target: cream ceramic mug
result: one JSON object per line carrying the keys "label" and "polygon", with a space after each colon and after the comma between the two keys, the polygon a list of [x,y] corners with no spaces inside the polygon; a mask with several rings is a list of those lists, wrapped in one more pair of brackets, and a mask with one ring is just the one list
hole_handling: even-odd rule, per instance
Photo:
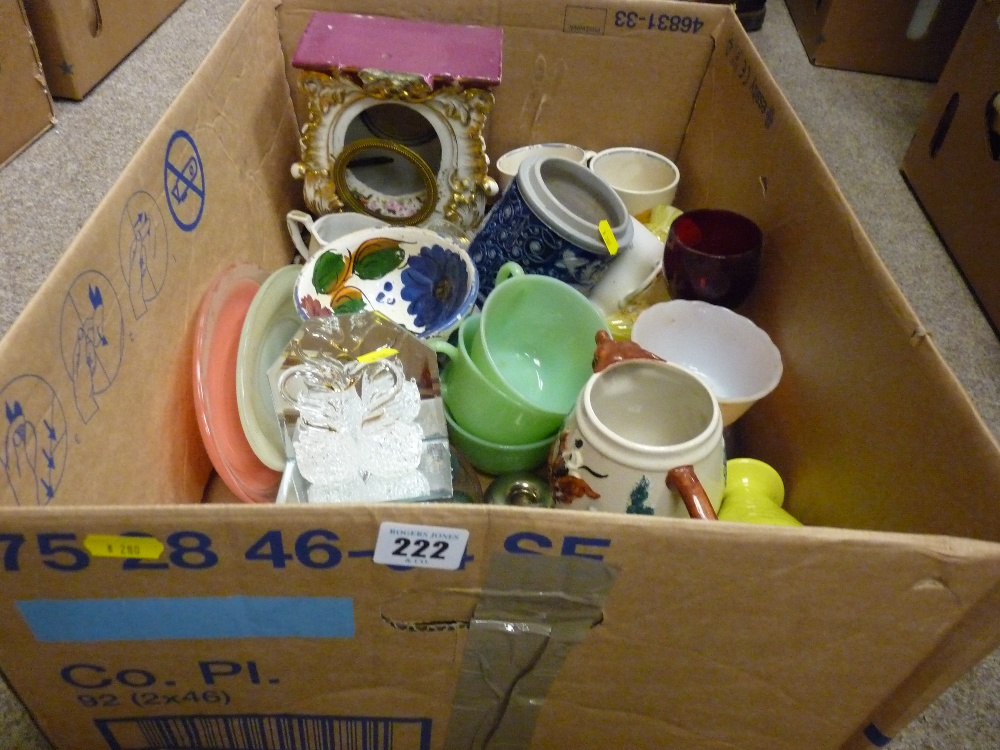
{"label": "cream ceramic mug", "polygon": [[589,168],[611,186],[623,201],[631,215],[643,217],[645,213],[660,205],[668,206],[673,204],[681,173],[676,164],[664,155],[647,149],[634,147],[614,147],[596,153],[589,161]]}
{"label": "cream ceramic mug", "polygon": [[519,147],[505,153],[497,159],[496,166],[499,176],[498,182],[501,192],[505,191],[514,180],[522,162],[529,157],[540,156],[554,156],[568,159],[583,166],[594,156],[595,152],[586,150],[573,144],[552,142],[535,144]]}
{"label": "cream ceramic mug", "polygon": [[547,471],[557,507],[649,515],[713,519],[722,502],[726,481],[726,460],[720,407],[708,387],[697,375],[669,362],[637,359],[616,363],[594,374],[585,385],[550,454]]}

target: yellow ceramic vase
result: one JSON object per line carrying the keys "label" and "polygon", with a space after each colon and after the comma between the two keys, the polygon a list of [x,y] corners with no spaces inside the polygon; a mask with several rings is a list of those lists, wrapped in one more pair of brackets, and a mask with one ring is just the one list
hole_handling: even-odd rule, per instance
{"label": "yellow ceramic vase", "polygon": [[781,507],[784,501],[784,484],[778,473],[768,464],[753,458],[735,458],[727,461],[727,483],[722,505],[718,513],[718,520],[789,526],[802,526],[800,522]]}

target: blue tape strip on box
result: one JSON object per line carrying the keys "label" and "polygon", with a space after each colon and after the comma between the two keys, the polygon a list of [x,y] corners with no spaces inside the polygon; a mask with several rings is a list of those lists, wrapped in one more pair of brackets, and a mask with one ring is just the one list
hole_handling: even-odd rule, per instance
{"label": "blue tape strip on box", "polygon": [[79,642],[241,638],[350,638],[354,636],[353,599],[344,597],[236,597],[190,597],[57,600],[45,599],[16,601],[16,605],[35,638],[41,642]]}

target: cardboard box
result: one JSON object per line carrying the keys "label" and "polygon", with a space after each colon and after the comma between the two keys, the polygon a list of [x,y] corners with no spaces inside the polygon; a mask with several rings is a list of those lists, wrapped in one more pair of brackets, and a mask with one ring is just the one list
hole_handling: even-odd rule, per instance
{"label": "cardboard box", "polygon": [[54,121],[53,103],[47,87],[31,31],[21,0],[0,0],[0,100],[4,113],[3,126],[0,130],[0,168],[43,133],[51,127]]}
{"label": "cardboard box", "polygon": [[27,0],[26,6],[52,93],[56,97],[80,100],[184,1],[182,0],[144,0],[138,3],[126,0]]}
{"label": "cardboard box", "polygon": [[1000,128],[1000,72],[995,63],[1000,53],[1000,4],[994,0],[981,0],[974,10],[936,87],[901,164],[902,173],[995,328],[1000,330],[1000,245],[995,238],[1000,237]]}
{"label": "cardboard box", "polygon": [[[250,0],[151,134],[0,345],[0,386],[7,423],[0,502],[0,669],[55,746],[64,750],[163,748],[736,747],[747,750],[865,748],[881,744],[1000,643],[1000,516],[994,511],[1000,468],[999,447],[892,280],[730,8],[688,3],[570,4],[548,1],[461,2]],[[677,205],[730,207],[758,219],[767,239],[759,286],[743,310],[772,336],[786,362],[782,383],[740,420],[730,451],[771,462],[786,482],[789,510],[808,526],[785,528],[497,506],[376,504],[338,507],[199,504],[211,473],[191,404],[193,322],[200,298],[216,274],[238,260],[276,269],[294,257],[283,216],[304,201],[288,166],[299,158],[296,77],[286,60],[315,8],[504,25],[504,75],[487,128],[490,155],[533,141],[572,141],[591,149],[626,143],[659,149],[676,160],[683,174]],[[385,521],[443,529],[442,543],[469,533],[457,570],[392,568],[372,560]],[[74,352],[80,333],[101,332],[91,371]],[[650,65],[670,72],[671,87],[649,96]]]}
{"label": "cardboard box", "polygon": [[976,0],[785,0],[809,60],[818,66],[934,81],[939,76]]}

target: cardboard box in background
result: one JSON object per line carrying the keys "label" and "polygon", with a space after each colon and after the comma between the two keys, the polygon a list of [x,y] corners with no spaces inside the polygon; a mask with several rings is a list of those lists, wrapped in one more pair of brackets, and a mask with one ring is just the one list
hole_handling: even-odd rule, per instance
{"label": "cardboard box in background", "polygon": [[817,66],[933,81],[939,76],[976,0],[785,0],[809,60]]}
{"label": "cardboard box in background", "polygon": [[68,0],[27,0],[26,6],[52,94],[57,97],[80,100],[184,1],[181,0]]}
{"label": "cardboard box in background", "polygon": [[54,121],[53,105],[25,11],[20,0],[0,0],[0,108],[3,112],[3,124],[0,128],[0,168],[36,138],[50,128]]}
{"label": "cardboard box in background", "polygon": [[[730,7],[672,2],[568,4],[559,0],[379,0],[249,0],[0,343],[0,388],[7,424],[0,479],[0,669],[59,750],[150,750],[154,748],[466,748],[486,744],[512,748],[737,747],[743,750],[852,750],[881,744],[1000,643],[1000,448],[887,272]],[[504,26],[504,76],[485,136],[490,156],[530,142],[571,141],[591,149],[626,143],[658,149],[676,160],[684,176],[676,203],[731,208],[755,218],[765,231],[766,251],[758,286],[743,311],[769,333],[785,359],[782,384],[740,420],[731,449],[772,463],[786,482],[788,509],[808,526],[789,528],[492,506],[393,504],[314,506],[200,504],[211,469],[194,417],[191,376],[194,321],[201,296],[219,272],[238,261],[276,269],[295,256],[283,218],[304,202],[289,165],[299,158],[296,75],[286,64],[312,11],[323,9]],[[469,532],[457,569],[402,569],[373,562],[384,521]],[[649,97],[649,60],[671,74],[669,92]],[[595,92],[614,92],[614,107],[594,107]],[[82,342],[93,346],[92,357],[73,356]]]}
{"label": "cardboard box in background", "polygon": [[1000,64],[1000,1],[980,0],[969,20],[937,85],[901,164],[902,173],[996,330],[1000,331]]}

